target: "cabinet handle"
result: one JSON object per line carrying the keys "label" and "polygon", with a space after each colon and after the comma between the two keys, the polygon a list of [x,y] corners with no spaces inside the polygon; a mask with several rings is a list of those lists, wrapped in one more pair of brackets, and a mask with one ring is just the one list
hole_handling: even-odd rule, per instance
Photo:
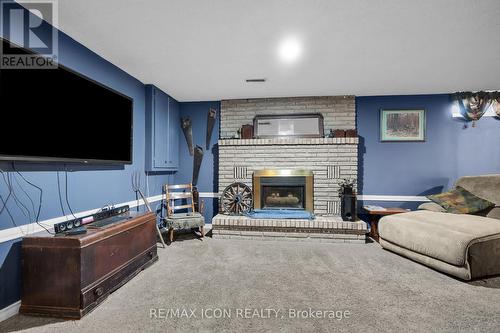
{"label": "cabinet handle", "polygon": [[98,288],[93,292],[99,297],[102,296],[103,292],[103,288],[102,287],[100,287]]}

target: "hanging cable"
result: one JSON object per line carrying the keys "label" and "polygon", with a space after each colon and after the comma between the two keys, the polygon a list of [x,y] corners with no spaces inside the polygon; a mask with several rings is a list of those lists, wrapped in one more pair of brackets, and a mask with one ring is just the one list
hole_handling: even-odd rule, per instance
{"label": "hanging cable", "polygon": [[39,191],[39,202],[38,207],[35,218],[35,223],[45,230],[47,232],[50,234],[54,235],[55,233],[50,231],[48,228],[41,223],[39,221],[43,199],[43,189],[40,187],[34,184],[25,178],[24,175],[19,172],[16,168],[14,163],[13,161],[12,166],[14,171],[28,184]]}
{"label": "hanging cable", "polygon": [[43,193],[43,189],[27,180],[15,167],[14,162],[13,164],[13,169],[26,183],[35,188],[40,192],[39,198],[39,202],[38,209],[36,214],[35,221],[36,222],[38,223],[42,205]]}
{"label": "hanging cable", "polygon": [[0,215],[2,214],[5,209],[7,209],[7,204],[12,194],[12,193],[8,184],[6,180],[4,171],[0,169],[0,173],[2,174],[3,179],[7,186],[7,188],[9,191],[6,199],[4,200],[2,197],[3,206],[1,210],[0,211]]}
{"label": "hanging cable", "polygon": [[0,215],[5,211],[9,216],[14,226],[20,229],[21,232],[24,236],[24,232],[22,229],[15,221],[7,205],[9,200],[12,195],[12,191],[8,184],[8,183],[5,177],[5,172],[1,169],[0,168],[0,172],[9,192],[6,199],[5,200],[1,194],[0,195],[0,199],[3,205],[1,210],[0,211]]}
{"label": "hanging cable", "polygon": [[68,195],[68,173],[65,165],[65,198],[67,206],[73,217],[75,219],[77,218],[73,212],[73,211],[69,202]]}
{"label": "hanging cable", "polygon": [[30,201],[32,212],[33,210],[33,216],[35,217],[37,213],[36,211],[34,202],[31,197],[26,191],[19,180],[18,177],[13,177],[16,183],[19,188],[28,199]]}
{"label": "hanging cable", "polygon": [[32,219],[31,218],[31,214],[29,210],[22,202],[17,196],[14,188],[12,184],[12,174],[8,172],[7,176],[8,184],[7,184],[10,189],[11,193],[12,191],[12,196],[16,205],[24,216],[27,218],[29,223],[31,223]]}
{"label": "hanging cable", "polygon": [[60,207],[63,215],[66,219],[67,221],[68,219],[65,212],[63,203],[62,198],[61,192],[60,183],[59,171],[56,172],[57,179],[58,195]]}
{"label": "hanging cable", "polygon": [[14,226],[20,228],[20,229],[22,233],[22,229],[16,223],[10,211],[7,206],[7,201],[5,200],[4,199],[2,195],[0,193],[0,200],[2,201],[3,205],[2,211],[4,211],[5,210],[9,216]]}

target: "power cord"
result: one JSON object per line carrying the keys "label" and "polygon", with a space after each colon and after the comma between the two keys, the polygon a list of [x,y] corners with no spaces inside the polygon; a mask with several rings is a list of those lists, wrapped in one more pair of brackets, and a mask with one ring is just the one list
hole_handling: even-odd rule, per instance
{"label": "power cord", "polygon": [[35,207],[34,203],[30,196],[26,191],[19,180],[18,177],[13,177],[16,183],[19,188],[28,199],[30,201],[32,212],[33,210],[33,216],[36,216],[37,213]]}
{"label": "power cord", "polygon": [[23,215],[28,219],[28,223],[32,221],[31,216],[31,214],[28,208],[22,203],[17,196],[14,188],[12,183],[12,174],[8,172],[7,176],[8,184],[7,184],[12,194],[12,196],[16,205],[20,210]]}
{"label": "power cord", "polygon": [[69,202],[68,195],[68,173],[65,166],[65,197],[67,206],[71,213],[71,214],[75,220],[76,218],[76,217],[74,213]]}
{"label": "power cord", "polygon": [[3,206],[1,210],[0,211],[0,215],[5,211],[6,211],[10,218],[14,226],[19,228],[22,234],[24,234],[23,230],[22,229],[15,221],[15,220],[12,215],[10,210],[7,205],[9,200],[13,195],[12,191],[12,187],[9,185],[9,181],[8,180],[9,174],[7,173],[7,179],[5,175],[6,173],[6,172],[0,169],[0,172],[4,181],[7,186],[8,192],[7,198],[5,199],[0,194],[0,198],[2,202]]}
{"label": "power cord", "polygon": [[41,223],[39,221],[43,199],[43,189],[40,187],[34,184],[25,178],[16,168],[14,163],[13,161],[12,166],[14,171],[28,184],[39,191],[40,192],[39,199],[38,209],[36,213],[35,222],[38,225],[42,228],[48,233],[52,235],[55,235],[55,233],[50,231],[48,228]]}
{"label": "power cord", "polygon": [[0,211],[0,216],[6,208],[7,210],[7,204],[12,194],[10,187],[9,188],[8,183],[6,180],[4,171],[0,169],[0,173],[2,174],[3,179],[7,186],[7,188],[9,191],[7,196],[5,200],[5,202],[2,196],[2,201],[4,204],[1,210]]}
{"label": "power cord", "polygon": [[65,212],[63,203],[62,199],[60,182],[59,171],[56,172],[57,179],[58,195],[60,207],[64,217],[66,218],[66,222],[68,219]]}
{"label": "power cord", "polygon": [[42,205],[43,199],[43,189],[27,180],[19,171],[17,171],[13,162],[13,170],[28,184],[36,189],[40,192],[39,198],[39,202],[38,209],[36,213],[35,222],[38,223]]}
{"label": "power cord", "polygon": [[17,225],[8,207],[7,208],[7,203],[8,199],[4,200],[3,196],[0,193],[0,200],[2,201],[3,205],[2,209],[0,212],[0,214],[5,210],[9,216],[14,226],[19,228],[23,234],[25,234],[24,233],[20,227],[20,226]]}

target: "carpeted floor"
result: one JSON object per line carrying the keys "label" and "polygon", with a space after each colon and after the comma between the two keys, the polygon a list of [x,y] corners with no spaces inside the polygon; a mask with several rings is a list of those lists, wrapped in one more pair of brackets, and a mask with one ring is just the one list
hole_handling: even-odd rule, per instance
{"label": "carpeted floor", "polygon": [[[330,244],[275,241],[218,240],[207,238],[202,241],[193,238],[175,242],[165,250],[159,249],[160,260],[110,296],[96,309],[80,321],[63,321],[55,319],[17,316],[0,323],[0,332],[28,331],[33,332],[151,332],[197,331],[210,332],[276,331],[319,332],[323,331],[356,332],[422,332],[497,331],[500,326],[500,277],[465,283],[383,250],[376,244]],[[179,309],[179,315],[191,316],[191,309],[197,318],[171,318],[169,309]],[[321,313],[328,318],[311,318],[309,309],[327,311]],[[300,318],[292,318],[293,310],[305,310]],[[220,319],[205,317],[224,314]]]}

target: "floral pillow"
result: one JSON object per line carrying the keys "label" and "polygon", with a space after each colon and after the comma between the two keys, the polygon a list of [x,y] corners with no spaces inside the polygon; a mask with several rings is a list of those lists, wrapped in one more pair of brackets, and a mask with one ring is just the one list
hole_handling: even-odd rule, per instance
{"label": "floral pillow", "polygon": [[434,195],[428,195],[427,198],[443,207],[448,213],[463,214],[471,214],[476,213],[495,206],[495,204],[487,200],[478,197],[458,185],[456,188],[450,191]]}

